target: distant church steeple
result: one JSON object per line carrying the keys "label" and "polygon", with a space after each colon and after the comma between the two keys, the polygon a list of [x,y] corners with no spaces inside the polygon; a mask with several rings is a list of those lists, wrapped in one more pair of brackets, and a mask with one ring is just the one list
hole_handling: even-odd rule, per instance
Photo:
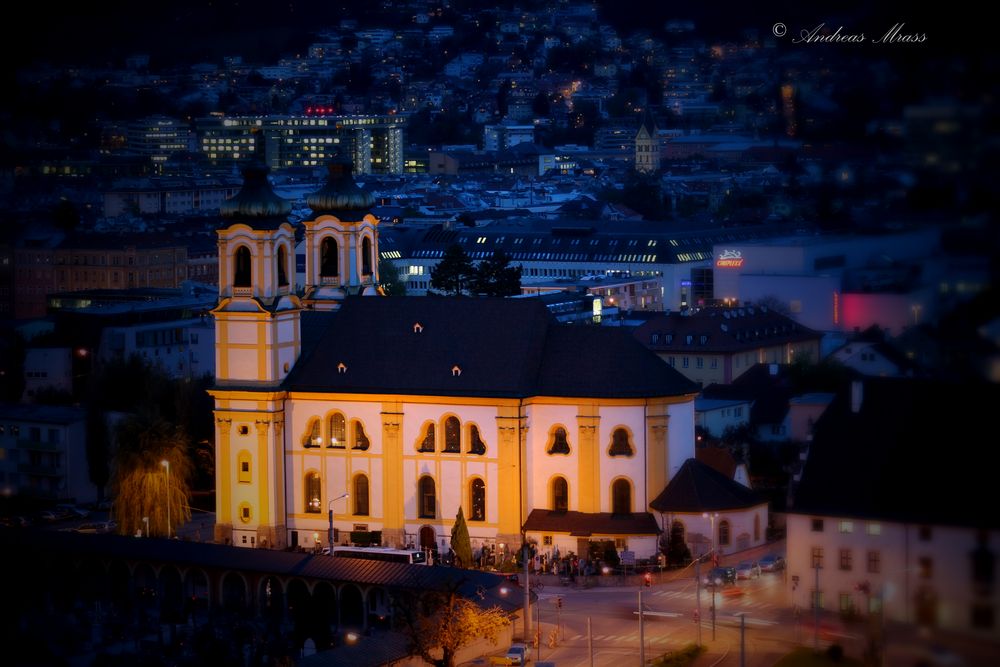
{"label": "distant church steeple", "polygon": [[660,162],[658,131],[655,120],[647,108],[644,113],[643,120],[637,133],[635,141],[635,169],[640,172],[649,173],[659,170]]}
{"label": "distant church steeple", "polygon": [[359,187],[353,179],[351,162],[337,157],[328,164],[328,178],[323,187],[307,197],[307,202],[313,213],[313,219],[304,221],[306,258],[304,295],[303,302],[312,308],[329,310],[336,309],[348,294],[378,295],[378,219],[370,212],[375,202],[373,196]]}

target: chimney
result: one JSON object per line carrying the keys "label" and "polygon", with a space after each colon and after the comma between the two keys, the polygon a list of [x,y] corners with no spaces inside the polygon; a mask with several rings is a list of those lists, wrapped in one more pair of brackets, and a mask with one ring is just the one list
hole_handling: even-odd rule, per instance
{"label": "chimney", "polygon": [[859,413],[862,405],[863,397],[863,382],[859,380],[856,380],[851,382],[851,412],[855,414]]}

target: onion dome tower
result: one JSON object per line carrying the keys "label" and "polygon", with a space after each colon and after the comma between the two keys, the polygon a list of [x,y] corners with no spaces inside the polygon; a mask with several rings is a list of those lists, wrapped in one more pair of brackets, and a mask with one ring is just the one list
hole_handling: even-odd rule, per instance
{"label": "onion dome tower", "polygon": [[371,212],[374,202],[372,195],[359,187],[353,179],[351,162],[336,158],[328,163],[328,178],[323,187],[307,197],[307,203],[313,212],[313,219],[303,221],[305,228],[305,279],[303,303],[307,306],[319,310],[336,310],[347,295],[373,296],[380,293],[378,286],[378,220]]}

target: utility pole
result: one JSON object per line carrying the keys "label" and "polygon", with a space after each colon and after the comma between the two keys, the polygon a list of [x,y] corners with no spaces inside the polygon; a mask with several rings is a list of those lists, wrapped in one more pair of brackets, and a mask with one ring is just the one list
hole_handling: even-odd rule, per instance
{"label": "utility pole", "polygon": [[820,594],[819,587],[819,576],[820,566],[817,561],[814,565],[815,578],[814,576],[813,604],[814,614],[814,650],[818,652],[819,648],[818,630],[819,626],[819,598]]}
{"label": "utility pole", "polygon": [[745,657],[746,653],[745,648],[745,620],[746,616],[744,612],[739,615],[741,619],[740,648],[740,667],[746,667]]}
{"label": "utility pole", "polygon": [[593,637],[592,632],[592,625],[591,618],[589,615],[587,618],[587,638],[589,661],[589,667],[594,667]]}
{"label": "utility pole", "polygon": [[695,570],[696,574],[696,599],[697,603],[695,620],[697,627],[697,644],[700,648],[702,644],[701,609],[701,599],[700,595],[701,591],[700,560],[700,556],[697,561]]}
{"label": "utility pole", "polygon": [[642,596],[642,588],[640,588],[638,592],[639,616],[639,645],[640,667],[645,667],[645,656],[644,633],[644,622]]}

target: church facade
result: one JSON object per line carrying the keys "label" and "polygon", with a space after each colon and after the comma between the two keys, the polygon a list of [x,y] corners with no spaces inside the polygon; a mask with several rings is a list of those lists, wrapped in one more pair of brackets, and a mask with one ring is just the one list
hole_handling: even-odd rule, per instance
{"label": "church facade", "polygon": [[648,507],[694,450],[694,386],[623,331],[607,327],[559,325],[536,299],[381,297],[377,291],[378,220],[369,213],[372,198],[355,186],[348,170],[332,166],[329,184],[307,199],[315,215],[303,223],[306,252],[305,285],[295,285],[295,229],[286,219],[290,205],[271,192],[264,169],[248,169],[244,189],[223,208],[224,227],[219,230],[220,301],[215,309],[217,380],[214,390],[216,431],[217,541],[248,547],[326,547],[332,511],[335,543],[348,542],[351,532],[380,531],[382,545],[422,547],[447,551],[451,528],[461,507],[475,549],[515,549],[525,535],[547,549],[575,550],[584,539],[612,539],[641,558],[656,554],[658,527]]}

